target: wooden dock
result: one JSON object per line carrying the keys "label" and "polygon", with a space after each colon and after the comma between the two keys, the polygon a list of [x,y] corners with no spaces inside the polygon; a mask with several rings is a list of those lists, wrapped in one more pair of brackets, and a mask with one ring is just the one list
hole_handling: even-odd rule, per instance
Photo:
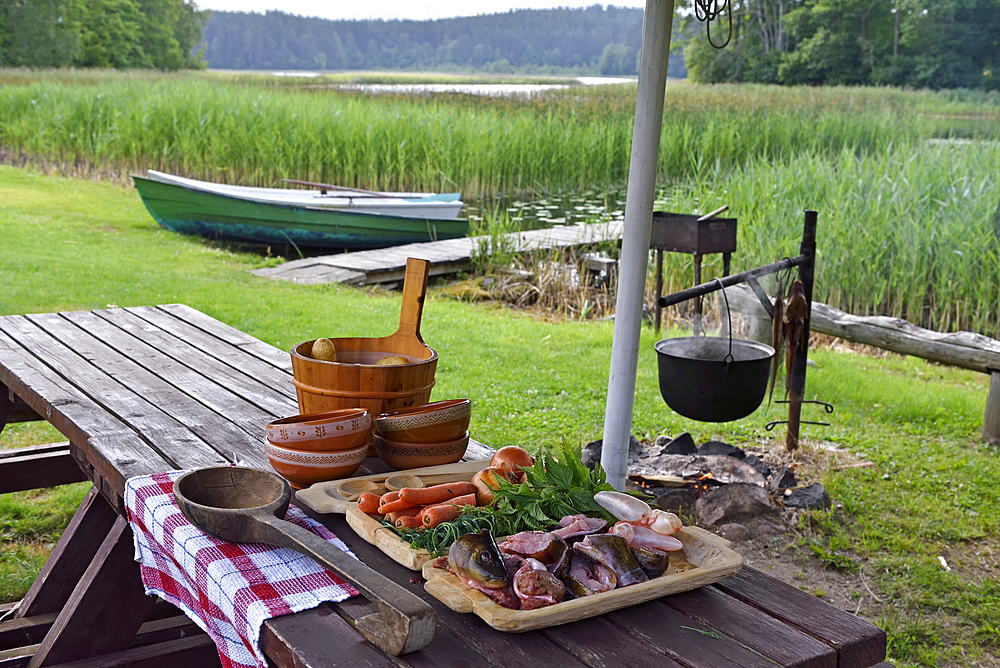
{"label": "wooden dock", "polygon": [[[278,266],[251,270],[257,276],[286,280],[301,284],[338,283],[357,285],[398,282],[403,279],[407,257],[427,259],[431,264],[429,272],[431,276],[449,274],[464,270],[469,267],[474,254],[489,252],[491,237],[467,237],[442,241],[418,243],[379,249],[313,257],[290,261]],[[524,252],[583,246],[608,241],[620,240],[623,228],[621,220],[599,223],[582,224],[527,231],[507,235],[499,242],[506,252]]]}

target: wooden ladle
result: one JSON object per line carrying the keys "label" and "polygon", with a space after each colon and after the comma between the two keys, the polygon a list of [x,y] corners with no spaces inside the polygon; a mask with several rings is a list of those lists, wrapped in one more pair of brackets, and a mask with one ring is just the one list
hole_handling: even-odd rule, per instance
{"label": "wooden ladle", "polygon": [[284,479],[274,473],[248,468],[223,466],[195,470],[180,477],[174,482],[174,494],[183,513],[194,526],[215,537],[232,542],[257,542],[294,549],[312,558],[351,584],[380,610],[357,620],[357,629],[362,636],[390,655],[397,655],[419,650],[432,641],[436,625],[436,616],[431,606],[415,595],[309,531],[284,520],[291,494],[290,486]]}

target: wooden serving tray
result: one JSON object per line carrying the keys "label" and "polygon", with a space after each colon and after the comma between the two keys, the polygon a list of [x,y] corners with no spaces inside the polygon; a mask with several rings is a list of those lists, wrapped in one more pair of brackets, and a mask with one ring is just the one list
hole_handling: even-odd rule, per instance
{"label": "wooden serving tray", "polygon": [[426,591],[455,611],[463,613],[474,613],[495,629],[507,632],[524,632],[563,624],[595,616],[671,594],[683,592],[716,582],[738,572],[742,565],[742,555],[729,548],[730,542],[699,527],[683,527],[675,536],[685,545],[677,554],[680,560],[689,562],[694,568],[673,573],[675,558],[672,553],[671,566],[665,574],[647,582],[563,602],[535,610],[513,610],[502,607],[480,591],[468,587],[458,577],[446,570],[435,567],[433,561],[427,561],[422,568]]}
{"label": "wooden serving tray", "polygon": [[[374,545],[398,563],[411,570],[420,571],[424,564],[432,558],[426,550],[413,548],[374,517],[360,511],[357,503],[344,500],[336,491],[343,479],[316,484],[305,490],[296,492],[296,500],[305,504],[317,512],[326,513],[340,512],[345,513],[347,523],[361,538]],[[395,471],[388,473],[353,478],[381,483],[390,477],[400,475],[414,475],[420,478],[426,486],[449,482],[470,481],[476,472],[488,466],[488,461],[482,460],[415,469]]]}

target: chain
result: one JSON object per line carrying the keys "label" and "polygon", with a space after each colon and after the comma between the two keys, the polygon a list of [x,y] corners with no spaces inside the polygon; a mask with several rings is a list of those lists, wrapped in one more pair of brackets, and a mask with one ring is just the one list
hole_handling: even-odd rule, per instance
{"label": "chain", "polygon": [[[730,0],[694,0],[696,18],[700,21],[706,22],[706,28],[709,43],[716,49],[721,49],[728,45],[732,37],[732,8],[730,4]],[[711,23],[717,19],[728,8],[728,35],[725,41],[720,46],[714,43],[711,36]]]}

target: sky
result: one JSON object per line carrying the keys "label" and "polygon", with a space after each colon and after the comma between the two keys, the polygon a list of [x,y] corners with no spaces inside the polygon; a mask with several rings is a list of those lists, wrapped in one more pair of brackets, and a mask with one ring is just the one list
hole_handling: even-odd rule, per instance
{"label": "sky", "polygon": [[[465,0],[379,0],[360,2],[349,0],[286,0],[282,2],[274,0],[194,0],[199,8],[223,11],[241,11],[262,13],[272,9],[302,16],[332,19],[401,19],[426,20],[506,12],[511,9],[540,9],[556,7],[582,7],[597,4],[595,0],[588,2],[577,0],[479,0],[472,2]],[[645,0],[618,0],[609,4],[622,7],[645,7]]]}

